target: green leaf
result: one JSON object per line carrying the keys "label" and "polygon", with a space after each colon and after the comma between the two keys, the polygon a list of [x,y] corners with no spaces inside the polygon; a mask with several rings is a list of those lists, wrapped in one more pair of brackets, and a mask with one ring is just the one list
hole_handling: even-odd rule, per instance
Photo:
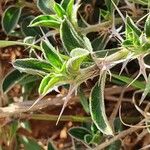
{"label": "green leaf", "polygon": [[86,49],[90,52],[94,51],[93,50],[92,45],[89,39],[90,38],[88,38],[85,36],[83,36],[84,44],[85,49]]}
{"label": "green leaf", "polygon": [[[116,118],[114,122],[115,133],[116,131],[117,133],[123,131],[123,125],[119,118]],[[108,150],[114,150],[122,148],[121,147],[121,141],[119,140],[117,140],[114,142],[105,149]]]}
{"label": "green leaf", "polygon": [[70,56],[73,58],[70,58],[67,62],[66,66],[68,73],[72,74],[73,73],[78,73],[80,69],[81,64],[85,58],[89,55],[89,51],[84,49],[78,48],[76,48],[72,50],[70,54]]}
{"label": "green leaf", "polygon": [[138,4],[145,5],[147,6],[149,1],[150,0],[129,0],[131,1]]}
{"label": "green leaf", "polygon": [[[126,76],[114,74],[112,74],[113,77],[127,84],[129,84],[135,79],[130,78]],[[144,91],[145,85],[145,84],[137,80],[135,81],[130,85],[138,89],[143,89]]]}
{"label": "green leaf", "polygon": [[104,72],[101,76],[100,83],[98,82],[96,83],[91,92],[90,97],[89,103],[91,116],[93,121],[98,129],[104,134],[109,135],[113,135],[113,132],[111,128],[107,119],[107,117],[105,113],[104,96],[105,81],[106,77],[106,72]]}
{"label": "green leaf", "polygon": [[0,40],[0,48],[2,48],[10,46],[18,45],[25,46],[29,46],[39,50],[41,50],[39,46],[32,44],[22,42],[16,41],[10,41]]}
{"label": "green leaf", "polygon": [[7,74],[3,80],[2,85],[2,89],[4,93],[6,93],[15,85],[20,82],[20,80],[26,76],[28,76],[24,73],[19,73],[21,72],[17,70],[13,70],[11,71]]}
{"label": "green leaf", "polygon": [[109,12],[110,15],[113,14],[113,13],[115,9],[114,5],[113,5],[112,1],[114,2],[116,6],[118,5],[119,1],[120,0],[114,0],[110,1],[112,0],[105,0],[105,3]]}
{"label": "green leaf", "polygon": [[21,142],[24,146],[24,150],[43,150],[43,149],[34,139],[28,138],[25,136],[20,136],[19,138]]}
{"label": "green leaf", "polygon": [[41,15],[39,16],[38,16],[34,19],[32,20],[29,26],[31,27],[34,26],[41,26],[45,27],[56,28],[56,29],[60,27],[60,22],[58,18],[56,17],[58,16],[52,15]]}
{"label": "green leaf", "polygon": [[74,0],[70,0],[67,7],[66,11],[67,15],[70,20],[72,19],[73,9],[74,4]]}
{"label": "green leaf", "polygon": [[144,101],[144,100],[150,91],[150,75],[149,73],[148,79],[146,83],[146,86],[143,93],[142,92],[142,97],[141,97],[139,105],[140,104]]}
{"label": "green leaf", "polygon": [[58,86],[62,85],[69,82],[69,81],[65,79],[67,78],[60,74],[50,74],[46,76],[45,76],[41,82],[39,88],[39,94],[44,94],[42,95],[46,94],[46,93],[51,91]]}
{"label": "green leaf", "polygon": [[92,144],[99,144],[102,139],[103,134],[102,136],[102,134],[98,129],[94,123],[92,123],[91,128],[92,134],[92,138],[90,142]]}
{"label": "green leaf", "polygon": [[57,150],[56,146],[54,145],[52,141],[50,141],[48,142],[48,146],[47,150]]}
{"label": "green leaf", "polygon": [[19,125],[18,120],[17,122],[16,120],[12,122],[10,126],[10,138],[13,139],[14,137],[15,136],[16,136]]}
{"label": "green leaf", "polygon": [[45,61],[32,58],[28,58],[24,59],[18,59],[13,62],[14,69],[15,68],[19,70],[19,71],[28,73],[29,74],[36,74],[38,75],[43,74],[45,75],[51,71],[52,67],[49,63]]}
{"label": "green leaf", "polygon": [[86,113],[89,113],[89,107],[88,100],[84,93],[82,89],[81,88],[78,90],[79,98],[80,96],[80,101]]}
{"label": "green leaf", "polygon": [[54,13],[53,8],[53,7],[55,3],[55,1],[53,0],[37,0],[37,6],[41,12],[45,14],[49,14]]}
{"label": "green leaf", "polygon": [[84,141],[89,144],[91,144],[92,136],[93,135],[87,134],[84,136]]}
{"label": "green leaf", "polygon": [[[133,21],[129,16],[126,17],[126,36],[128,38],[129,37],[130,38],[130,34],[132,33],[132,34],[136,34],[139,38],[142,32],[141,31],[137,26],[137,25],[135,25],[135,23]],[[132,32],[133,32],[133,33]]]}
{"label": "green leaf", "polygon": [[97,51],[105,49],[106,46],[109,41],[108,38],[109,40],[109,35],[107,34],[103,34],[105,35],[102,35],[94,39],[92,42],[93,51]]}
{"label": "green leaf", "polygon": [[99,144],[102,139],[102,136],[99,130],[96,134],[92,135],[92,138],[90,142],[92,144]]}
{"label": "green leaf", "polygon": [[62,0],[61,3],[62,8],[65,10],[66,10],[70,1],[71,0]]}
{"label": "green leaf", "polygon": [[68,132],[70,136],[80,141],[83,141],[84,143],[85,139],[85,136],[91,134],[90,131],[83,127],[73,127],[69,129]]}
{"label": "green leaf", "polygon": [[45,40],[46,41],[42,41],[41,46],[42,50],[44,54],[44,57],[49,61],[51,65],[55,68],[61,69],[63,64],[62,61],[61,57],[60,57],[58,52],[56,50],[50,43]]}
{"label": "green leaf", "polygon": [[70,54],[68,53],[72,51],[70,50],[77,48],[77,47],[84,48],[85,46],[84,47],[84,42],[83,40],[75,30],[71,23],[66,19],[65,19],[61,25],[60,28],[60,34],[63,45],[65,48],[68,54]]}
{"label": "green leaf", "polygon": [[22,33],[26,36],[31,36],[36,37],[36,36],[40,37],[41,35],[41,31],[39,27],[29,27],[30,22],[34,19],[34,16],[29,16],[24,19],[23,20],[21,23],[21,29]]}
{"label": "green leaf", "polygon": [[31,133],[32,131],[30,124],[30,122],[28,121],[23,121],[21,122],[20,123],[20,127],[26,130]]}
{"label": "green leaf", "polygon": [[27,75],[22,78],[21,79],[19,82],[19,84],[23,85],[23,86],[29,83],[35,82],[34,83],[42,79],[41,78],[41,77],[35,75],[25,74]]}
{"label": "green leaf", "polygon": [[66,14],[65,10],[64,10],[60,4],[56,3],[54,5],[54,10],[58,16],[58,17],[63,18],[64,18],[64,17]]}
{"label": "green leaf", "polygon": [[10,33],[16,26],[18,22],[21,12],[22,8],[20,7],[15,6],[11,6],[7,8],[4,13],[2,19],[2,27],[6,34],[10,34]]}
{"label": "green leaf", "polygon": [[150,15],[149,15],[146,20],[145,24],[144,29],[145,32],[147,37],[149,38],[150,36]]}

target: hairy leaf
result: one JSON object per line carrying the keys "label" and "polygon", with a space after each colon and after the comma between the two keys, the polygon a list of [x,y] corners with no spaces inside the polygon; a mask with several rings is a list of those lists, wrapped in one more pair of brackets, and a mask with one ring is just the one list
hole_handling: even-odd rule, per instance
{"label": "hairy leaf", "polygon": [[62,0],[61,3],[62,8],[65,10],[67,9],[68,5],[68,3],[71,1],[69,0]]}
{"label": "hairy leaf", "polygon": [[64,10],[60,4],[56,3],[55,2],[54,9],[54,10],[58,16],[58,17],[63,18],[64,18],[64,17],[66,14],[65,10]]}
{"label": "hairy leaf", "polygon": [[145,89],[144,90],[144,91],[140,100],[140,105],[142,103],[150,91],[150,73],[148,77],[148,78]]}
{"label": "hairy leaf", "polygon": [[55,68],[61,69],[63,64],[62,61],[61,57],[60,57],[58,52],[56,50],[50,43],[46,41],[42,41],[41,45],[45,58],[49,61],[51,65]]}
{"label": "hairy leaf", "polygon": [[36,37],[36,36],[40,37],[41,35],[41,31],[39,27],[29,27],[30,22],[34,19],[34,16],[29,16],[24,19],[23,20],[21,23],[21,30],[25,36],[31,36]]}
{"label": "hairy leaf", "polygon": [[85,128],[81,127],[73,127],[68,130],[69,135],[76,139],[84,142],[85,138],[85,136],[91,134],[90,131]]}
{"label": "hairy leaf", "polygon": [[32,44],[22,42],[18,41],[10,41],[0,40],[0,48],[2,48],[10,46],[18,45],[25,46],[29,46],[39,50],[41,50],[39,46]]}
{"label": "hairy leaf", "polygon": [[61,39],[63,43],[63,45],[68,53],[72,51],[71,50],[78,47],[83,48],[84,48],[84,42],[83,40],[78,34],[75,30],[73,26],[71,24],[66,18],[61,25],[60,29],[60,33]]}
{"label": "hairy leaf", "polygon": [[52,141],[50,141],[48,142],[48,146],[47,150],[57,150],[56,146],[54,145]]}
{"label": "hairy leaf", "polygon": [[107,135],[113,135],[113,132],[111,128],[107,119],[107,117],[105,113],[104,96],[104,91],[105,83],[106,73],[105,71],[103,75],[102,73],[102,76],[100,80],[100,84],[99,82],[96,83],[91,92],[90,97],[89,103],[91,116],[93,121],[98,129],[103,133]]}
{"label": "hairy leaf", "polygon": [[69,59],[66,65],[67,71],[72,74],[74,73],[78,73],[78,72],[80,69],[81,64],[85,58],[89,55],[89,51],[84,49],[78,48],[76,48],[72,50],[70,54],[71,57],[73,57]]}
{"label": "hairy leaf", "polygon": [[43,148],[38,144],[39,143],[34,140],[35,139],[28,138],[25,136],[20,136],[19,138],[21,142],[24,146],[24,150],[43,150]]}
{"label": "hairy leaf", "polygon": [[74,0],[70,0],[70,2],[68,4],[66,11],[67,15],[70,20],[72,19],[73,10]]}
{"label": "hairy leaf", "polygon": [[81,88],[78,90],[79,98],[80,96],[80,101],[86,113],[89,113],[89,108],[88,99],[85,95],[82,89]]}
{"label": "hairy leaf", "polygon": [[54,15],[42,15],[38,16],[34,19],[33,19],[30,24],[31,28],[33,26],[40,26],[54,28],[59,28],[60,26],[60,22],[58,18]]}
{"label": "hairy leaf", "polygon": [[4,93],[7,93],[12,87],[18,83],[19,83],[20,80],[26,76],[28,76],[24,73],[19,73],[21,72],[17,70],[13,70],[11,71],[7,74],[3,80],[2,85],[2,89]]}
{"label": "hairy leaf", "polygon": [[45,14],[49,14],[54,13],[53,8],[53,7],[55,3],[55,1],[53,0],[37,0],[37,6],[41,12],[43,12]]}
{"label": "hairy leaf", "polygon": [[[114,126],[115,130],[114,128],[115,132],[118,132],[116,133],[123,131],[123,125],[119,118],[116,118],[114,122]],[[107,150],[114,150],[122,148],[121,147],[121,141],[120,140],[116,140],[116,141],[109,145],[106,149]]]}
{"label": "hairy leaf", "polygon": [[[130,84],[134,79],[127,77],[122,75],[112,74],[113,77],[127,84]],[[130,85],[138,89],[144,89],[145,88],[145,84],[144,83],[137,80],[135,81]]]}
{"label": "hairy leaf", "polygon": [[[109,14],[113,14],[113,13],[115,9],[113,4],[111,0],[105,0],[105,3],[109,12]],[[118,5],[119,1],[120,0],[114,0],[112,1],[116,4],[114,5]]]}
{"label": "hairy leaf", "polygon": [[41,82],[40,86],[39,87],[39,93],[44,95],[45,94],[48,92],[52,91],[52,90],[58,86],[62,85],[70,81],[66,80],[66,77],[62,76],[64,75],[58,74],[50,74],[46,76],[45,76]]}
{"label": "hairy leaf", "polygon": [[20,7],[15,6],[11,6],[7,8],[4,13],[2,19],[2,24],[3,30],[4,30],[6,34],[10,34],[10,33],[16,26],[18,22],[21,12],[22,8]]}
{"label": "hairy leaf", "polygon": [[[130,36],[129,36],[131,33],[134,34],[136,34],[139,38],[142,32],[141,31],[129,16],[127,16],[126,19],[126,37],[128,38],[129,37],[130,39]],[[134,33],[132,33],[132,32],[133,32]]]}
{"label": "hairy leaf", "polygon": [[24,59],[18,59],[13,62],[13,64],[14,68],[15,68],[21,71],[21,72],[25,72],[29,74],[35,74],[39,75],[42,74],[46,74],[50,72],[52,68],[52,67],[49,63],[45,61],[32,58],[28,58]]}
{"label": "hairy leaf", "polygon": [[149,15],[146,20],[145,24],[144,29],[145,32],[147,37],[149,38],[150,36],[150,15]]}

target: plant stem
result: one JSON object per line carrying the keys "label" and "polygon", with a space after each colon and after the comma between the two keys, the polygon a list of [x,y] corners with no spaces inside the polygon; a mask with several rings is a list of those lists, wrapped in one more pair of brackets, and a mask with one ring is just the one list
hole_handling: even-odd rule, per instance
{"label": "plant stem", "polygon": [[[92,25],[89,26],[85,28],[82,28],[78,29],[82,32],[80,33],[87,34],[91,32],[97,32],[105,30],[111,27],[113,22],[112,20],[108,20],[110,21],[106,21],[98,24]],[[116,18],[115,20],[115,24],[119,24],[122,23],[122,18]]]}
{"label": "plant stem", "polygon": [[[34,114],[30,115],[26,114],[22,114],[21,117],[22,118],[28,118],[36,120],[40,120],[51,121],[56,121],[58,119],[58,115],[43,114]],[[60,121],[65,121],[80,122],[91,122],[91,117],[78,116],[68,115],[62,115],[60,119]]]}
{"label": "plant stem", "polygon": [[[23,114],[20,116],[18,116],[22,118],[20,119],[26,119],[28,118],[33,120],[37,120],[52,121],[57,121],[58,117],[58,115],[44,114]],[[66,115],[62,115],[60,121],[65,121],[80,122],[80,123],[87,122],[91,122],[91,117],[80,116]],[[130,123],[134,124],[140,121],[141,119],[140,115],[139,117],[122,117],[122,120],[127,123],[130,124]]]}

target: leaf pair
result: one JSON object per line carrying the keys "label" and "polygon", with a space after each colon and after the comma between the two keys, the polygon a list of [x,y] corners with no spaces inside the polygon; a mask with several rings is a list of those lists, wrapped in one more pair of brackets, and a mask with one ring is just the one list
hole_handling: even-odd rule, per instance
{"label": "leaf pair", "polygon": [[61,74],[50,74],[46,76],[45,76],[41,82],[39,88],[39,94],[45,95],[46,94],[49,92],[50,92],[55,88],[56,88],[61,85],[69,83],[69,81],[66,77]]}
{"label": "leaf pair", "polygon": [[75,75],[79,73],[80,69],[80,67],[85,58],[89,55],[89,51],[85,49],[77,48],[76,48],[72,50],[70,54],[71,58],[67,61],[66,66],[67,71],[69,74],[74,76]]}

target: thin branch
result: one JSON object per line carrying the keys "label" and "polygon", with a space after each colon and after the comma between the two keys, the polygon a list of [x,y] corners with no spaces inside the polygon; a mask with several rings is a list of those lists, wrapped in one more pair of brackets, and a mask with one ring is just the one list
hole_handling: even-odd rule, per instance
{"label": "thin branch", "polygon": [[[19,103],[15,103],[8,105],[10,106],[5,107],[1,107],[0,110],[0,118],[7,117],[15,115],[22,113],[29,112],[31,112],[39,110],[48,106],[58,106],[63,104],[63,97],[58,97],[54,98],[50,98],[44,99],[40,101],[33,107],[31,107],[33,108],[29,110],[29,109],[31,106],[35,101],[26,101]],[[74,101],[77,100],[76,96],[75,98],[74,96]]]}
{"label": "thin branch", "polygon": [[[19,117],[22,119],[24,119],[28,118],[34,120],[38,120],[53,121],[57,121],[58,117],[58,115],[43,114],[30,114],[32,115],[28,114],[23,114]],[[60,119],[60,121],[65,121],[80,122],[91,122],[91,117],[78,116],[68,115],[62,115]]]}
{"label": "thin branch", "polygon": [[[109,140],[108,140],[105,142],[101,144],[92,150],[101,150],[108,146],[117,140],[121,138],[123,138],[127,135],[132,133],[138,130],[140,130],[140,128],[138,127],[132,127],[128,129],[123,131]],[[137,126],[141,125],[141,122],[137,124]]]}

